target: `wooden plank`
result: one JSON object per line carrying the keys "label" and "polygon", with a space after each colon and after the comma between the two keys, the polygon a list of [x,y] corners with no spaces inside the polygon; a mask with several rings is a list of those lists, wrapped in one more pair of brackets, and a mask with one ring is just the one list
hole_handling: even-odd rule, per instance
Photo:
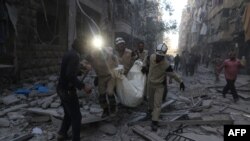
{"label": "wooden plank", "polygon": [[138,125],[137,125],[133,127],[132,128],[133,131],[141,136],[146,139],[150,141],[165,141],[164,139],[160,137],[154,132],[149,131],[142,127]]}

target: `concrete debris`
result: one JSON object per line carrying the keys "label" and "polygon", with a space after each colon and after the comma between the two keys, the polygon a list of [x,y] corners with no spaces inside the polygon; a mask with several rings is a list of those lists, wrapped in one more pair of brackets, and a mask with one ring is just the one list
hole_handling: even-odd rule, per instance
{"label": "concrete debris", "polygon": [[133,131],[141,136],[146,139],[152,141],[165,141],[163,138],[159,137],[156,133],[149,131],[144,128],[140,126],[137,125],[132,128]]}
{"label": "concrete debris", "polygon": [[52,133],[50,131],[47,135],[47,140],[53,140],[55,137],[56,136]]}
{"label": "concrete debris", "polygon": [[130,141],[132,139],[126,134],[122,133],[121,137],[121,141]]}
{"label": "concrete debris", "polygon": [[38,114],[45,115],[53,116],[61,118],[64,116],[62,115],[61,115],[54,109],[46,109],[46,110],[39,108],[27,108],[26,111],[32,113]]}
{"label": "concrete debris", "polygon": [[202,106],[205,108],[210,108],[212,106],[212,102],[214,101],[211,100],[203,100],[202,102]]}
{"label": "concrete debris", "polygon": [[11,112],[7,114],[8,118],[11,120],[24,119],[25,118],[24,115],[20,114],[22,113],[16,112]]}
{"label": "concrete debris", "polygon": [[49,79],[51,81],[57,81],[58,77],[54,75],[52,76],[50,76]]}
{"label": "concrete debris", "polygon": [[47,87],[51,90],[55,90],[56,88],[56,84],[53,82],[51,82],[47,84]]}
{"label": "concrete debris", "polygon": [[38,123],[42,123],[50,121],[50,116],[39,115],[41,116],[35,115],[37,116],[32,116],[31,122]]}
{"label": "concrete debris", "polygon": [[26,141],[30,139],[35,135],[32,134],[24,134],[26,135],[21,135],[17,137],[16,137],[10,141]]}
{"label": "concrete debris", "polygon": [[89,110],[90,107],[88,105],[84,105],[86,106],[83,106],[84,111],[85,110]]}
{"label": "concrete debris", "polygon": [[215,128],[213,128],[209,126],[200,126],[201,128],[202,129],[209,133],[216,134],[217,134],[217,129]]}
{"label": "concrete debris", "polygon": [[189,113],[188,116],[189,119],[192,120],[200,120],[201,118],[201,114],[199,113]]}
{"label": "concrete debris", "polygon": [[16,103],[20,101],[21,100],[17,98],[16,95],[11,94],[13,95],[9,95],[7,96],[2,98],[2,102],[6,105],[8,105]]}
{"label": "concrete debris", "polygon": [[99,128],[100,131],[108,135],[115,135],[117,133],[117,129],[114,125],[110,124],[103,124],[105,125],[101,125]]}
{"label": "concrete debris", "polygon": [[94,105],[91,105],[90,109],[90,113],[93,114],[97,114],[102,113],[103,109],[98,105],[92,104]]}
{"label": "concrete debris", "polygon": [[50,107],[53,108],[57,108],[62,104],[55,102],[54,102],[50,104]]}
{"label": "concrete debris", "polygon": [[0,127],[9,127],[10,125],[10,123],[8,119],[6,118],[0,118]]}
{"label": "concrete debris", "polygon": [[32,133],[35,134],[41,134],[39,135],[43,134],[43,132],[41,128],[36,127],[32,129]]}
{"label": "concrete debris", "polygon": [[22,104],[14,106],[13,106],[9,108],[5,109],[2,111],[0,111],[0,116],[3,116],[8,113],[11,112],[18,110],[22,108],[28,107],[28,104]]}

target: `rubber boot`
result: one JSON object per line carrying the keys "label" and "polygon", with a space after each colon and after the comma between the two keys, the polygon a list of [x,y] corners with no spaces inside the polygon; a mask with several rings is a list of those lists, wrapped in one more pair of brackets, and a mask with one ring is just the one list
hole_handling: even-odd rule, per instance
{"label": "rubber boot", "polygon": [[108,107],[108,104],[106,99],[106,95],[104,94],[105,95],[100,95],[99,98],[99,103],[103,110],[102,117],[103,118],[104,118],[110,115]]}
{"label": "rubber boot", "polygon": [[158,121],[152,121],[151,127],[152,131],[156,132],[158,128]]}
{"label": "rubber boot", "polygon": [[115,97],[113,94],[112,96],[108,96],[109,104],[110,109],[110,113],[111,115],[115,115],[116,113],[116,106],[117,108],[116,103]]}

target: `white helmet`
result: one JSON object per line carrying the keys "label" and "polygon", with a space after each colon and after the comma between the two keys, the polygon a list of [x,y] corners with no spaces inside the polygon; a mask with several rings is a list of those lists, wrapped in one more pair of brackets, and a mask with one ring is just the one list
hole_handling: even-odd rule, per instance
{"label": "white helmet", "polygon": [[156,48],[155,52],[156,54],[161,56],[165,56],[168,49],[167,45],[164,43],[160,44],[156,47]]}
{"label": "white helmet", "polygon": [[125,43],[125,40],[121,37],[117,37],[115,40],[115,45],[117,45],[121,43]]}

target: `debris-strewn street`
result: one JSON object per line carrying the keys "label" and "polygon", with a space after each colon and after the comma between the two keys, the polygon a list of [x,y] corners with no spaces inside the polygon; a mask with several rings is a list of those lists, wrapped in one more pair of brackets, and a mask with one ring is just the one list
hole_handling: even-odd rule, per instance
{"label": "debris-strewn street", "polygon": [[[223,124],[250,124],[250,101],[249,93],[250,77],[246,75],[239,75],[236,85],[241,99],[236,103],[234,103],[231,94],[227,94],[226,98],[222,97],[221,91],[225,83],[223,74],[220,75],[221,81],[217,83],[214,82],[215,78],[209,68],[205,68],[203,65],[199,67],[198,71],[193,77],[189,76],[183,78],[187,85],[187,90],[183,92],[179,92],[178,87],[176,87],[175,82],[168,84],[169,90],[166,101],[162,105],[162,112],[160,117],[159,130],[156,132],[152,132],[150,126],[150,120],[141,120],[146,116],[147,106],[146,100],[141,105],[136,108],[127,108],[123,106],[119,106],[117,116],[103,119],[101,118],[102,110],[97,101],[97,94],[94,90],[91,95],[85,94],[79,91],[80,102],[82,117],[82,122],[81,137],[83,141],[143,141],[144,139],[151,140],[173,140],[174,138],[201,141],[223,141]],[[63,116],[63,110],[61,106],[60,100],[55,91],[57,80],[56,74],[45,78],[34,83],[24,83],[19,86],[13,86],[5,90],[1,96],[0,129],[0,141],[11,140],[23,141],[30,137],[33,141],[56,140],[56,134]],[[90,73],[84,81],[93,82],[94,73]],[[24,90],[31,92],[27,96]],[[19,89],[21,92],[15,92]]]}

